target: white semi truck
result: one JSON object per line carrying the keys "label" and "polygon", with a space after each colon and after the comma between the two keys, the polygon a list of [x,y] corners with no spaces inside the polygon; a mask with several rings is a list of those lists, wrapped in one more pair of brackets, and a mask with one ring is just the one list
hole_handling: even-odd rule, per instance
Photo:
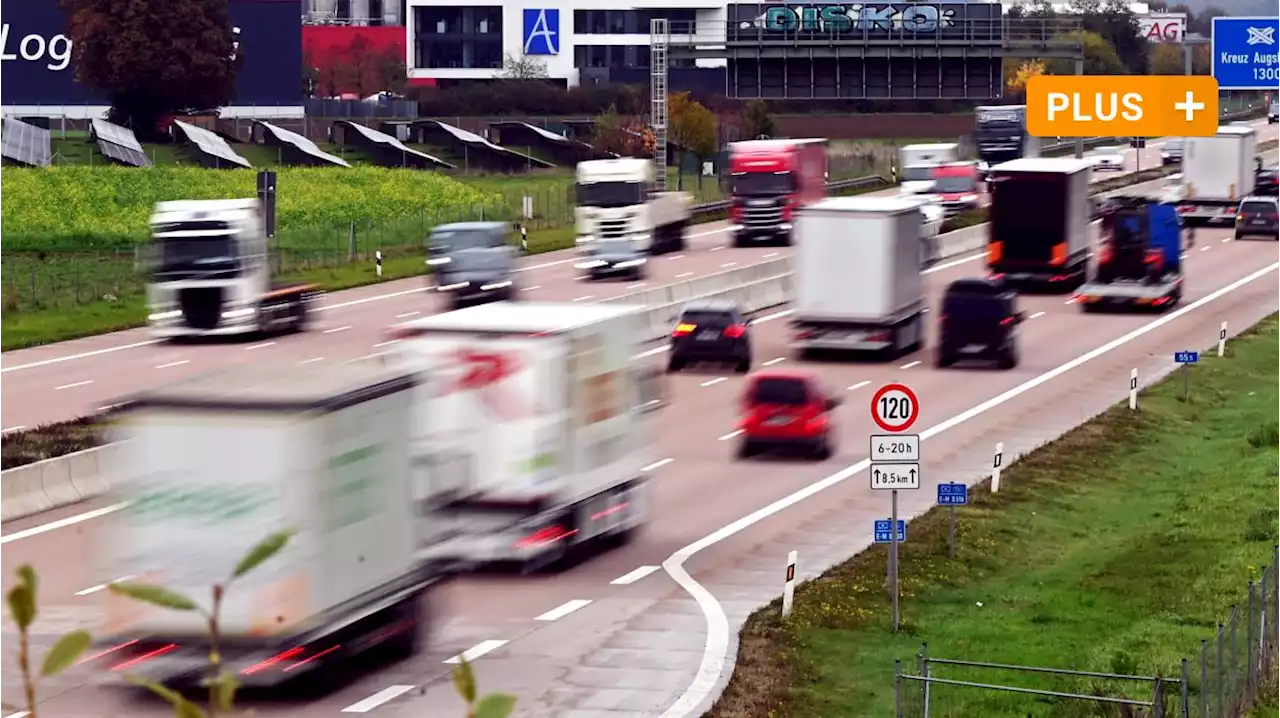
{"label": "white semi truck", "polygon": [[300,283],[279,285],[273,282],[269,250],[260,201],[255,198],[219,200],[186,200],[158,202],[151,218],[151,241],[147,251],[149,323],[153,336],[169,339],[215,336],[246,335],[307,329],[309,307],[321,294],[315,285]]}
{"label": "white semi truck", "polygon": [[1182,184],[1177,193],[1178,212],[1184,222],[1191,225],[1234,222],[1239,201],[1253,191],[1254,183],[1257,136],[1255,128],[1246,125],[1225,125],[1218,128],[1216,135],[1209,137],[1189,137],[1184,140],[1182,167]]}
{"label": "white semi truck", "polygon": [[576,171],[576,198],[575,217],[578,247],[586,254],[592,253],[592,243],[599,239],[631,239],[639,250],[655,255],[685,250],[685,229],[691,221],[692,196],[682,192],[654,192],[655,169],[650,159],[617,158],[579,162]]}
{"label": "white semi truck", "polygon": [[791,346],[802,358],[816,350],[871,352],[891,356],[909,353],[923,346],[925,305],[921,272],[925,254],[922,236],[923,217],[918,200],[895,197],[843,197],[827,199],[800,210],[796,227],[794,308],[790,321],[792,332]]}
{"label": "white semi truck", "polygon": [[624,305],[520,302],[487,304],[406,322],[390,330],[397,342],[390,363],[425,371],[435,378],[433,389],[419,403],[424,428],[414,455],[449,479],[453,497],[441,507],[448,520],[447,535],[435,552],[442,560],[458,560],[481,565],[507,565],[530,571],[558,566],[561,559],[586,547],[629,538],[646,520],[646,466],[651,463],[650,411],[661,406],[660,367],[637,364],[645,310]]}
{"label": "white semi truck", "polygon": [[[439,528],[431,509],[438,486],[428,467],[410,461],[419,377],[368,363],[319,365],[300,371],[251,363],[155,388],[121,401],[110,416],[116,443],[109,454],[110,502],[127,507],[110,515],[103,539],[95,542],[102,581],[127,580],[163,585],[208,606],[211,586],[229,581],[235,566],[251,547],[274,532],[293,527],[297,532],[282,551],[229,586],[220,604],[220,650],[225,665],[243,684],[267,686],[356,659],[375,647],[404,657],[420,651],[426,634],[432,590],[453,569],[428,558]],[[161,609],[104,592],[106,622],[95,661],[110,675],[133,673],[173,685],[195,685],[206,676],[210,645],[201,613]]]}

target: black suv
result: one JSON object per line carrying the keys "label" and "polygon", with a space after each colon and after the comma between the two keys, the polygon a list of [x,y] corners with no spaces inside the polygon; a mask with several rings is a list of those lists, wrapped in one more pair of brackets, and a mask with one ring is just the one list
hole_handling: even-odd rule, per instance
{"label": "black suv", "polygon": [[980,278],[959,279],[949,285],[943,296],[936,359],[937,367],[947,367],[959,361],[970,360],[994,361],[1000,369],[1011,369],[1017,366],[1019,358],[1015,329],[1024,319],[1024,314],[1016,309],[1017,294],[1001,280]]}
{"label": "black suv", "polygon": [[1265,196],[1277,196],[1280,192],[1280,170],[1272,168],[1258,170],[1255,174],[1255,194]]}
{"label": "black suv", "polygon": [[751,349],[748,322],[736,303],[726,300],[707,299],[690,302],[683,309],[672,333],[669,354],[668,371],[673,372],[683,369],[687,364],[700,362],[733,364],[737,373],[747,373],[751,365]]}

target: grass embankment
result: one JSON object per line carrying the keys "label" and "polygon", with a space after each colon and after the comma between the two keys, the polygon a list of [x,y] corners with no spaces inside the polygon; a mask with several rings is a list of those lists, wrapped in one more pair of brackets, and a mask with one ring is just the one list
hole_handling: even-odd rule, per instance
{"label": "grass embankment", "polygon": [[[709,718],[783,717],[844,718],[894,715],[894,659],[914,673],[914,657],[925,641],[932,657],[1131,674],[1178,676],[1182,657],[1192,661],[1191,694],[1199,690],[1198,650],[1236,603],[1244,607],[1248,586],[1270,561],[1277,540],[1277,323],[1274,315],[1229,344],[1227,359],[1207,358],[1192,369],[1190,403],[1183,403],[1181,377],[1173,377],[1143,392],[1136,414],[1122,404],[1013,464],[1003,473],[1000,493],[992,495],[985,483],[970,492],[971,504],[958,509],[958,555],[947,558],[947,512],[937,508],[912,522],[901,556],[903,630],[893,635],[884,590],[886,547],[877,545],[797,589],[792,617],[781,621],[778,601],[752,615],[742,632],[736,673]],[[942,685],[932,687],[931,716],[1120,716],[1094,704]],[[933,675],[951,679],[1088,693],[1119,688],[1089,680],[935,666]],[[1148,686],[1127,685],[1136,698],[1149,700]]]}

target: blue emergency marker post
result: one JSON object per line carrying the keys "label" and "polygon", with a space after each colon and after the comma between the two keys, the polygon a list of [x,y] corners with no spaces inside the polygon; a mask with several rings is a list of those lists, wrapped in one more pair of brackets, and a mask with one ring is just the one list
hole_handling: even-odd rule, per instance
{"label": "blue emergency marker post", "polygon": [[1198,363],[1199,355],[1198,351],[1180,351],[1174,353],[1174,359],[1175,363],[1181,365],[1184,381],[1184,388],[1183,399],[1184,403],[1189,401],[1189,370],[1191,365]]}
{"label": "blue emergency marker post", "polygon": [[1211,36],[1211,73],[1218,83],[1220,90],[1266,90],[1275,91],[1280,80],[1280,17],[1216,17],[1212,19]]}
{"label": "blue emergency marker post", "polygon": [[[874,537],[876,543],[893,543],[894,539],[890,527],[894,522],[889,519],[874,521]],[[902,543],[906,541],[906,520],[897,520],[897,535],[896,539],[897,543]]]}
{"label": "blue emergency marker post", "polygon": [[944,483],[937,486],[937,505],[949,507],[949,529],[948,536],[949,556],[954,558],[956,551],[956,515],[955,506],[967,505],[967,485],[960,483]]}

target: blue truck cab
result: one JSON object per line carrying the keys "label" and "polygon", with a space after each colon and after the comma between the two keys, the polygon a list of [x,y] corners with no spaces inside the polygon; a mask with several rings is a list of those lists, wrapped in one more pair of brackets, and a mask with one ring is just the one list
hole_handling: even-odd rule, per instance
{"label": "blue truck cab", "polygon": [[1118,197],[1113,200],[1101,218],[1100,245],[1095,253],[1091,279],[1077,291],[1077,300],[1084,311],[1095,311],[1103,308],[1138,307],[1164,310],[1181,300],[1183,280],[1182,271],[1182,226],[1175,205],[1143,197]]}

